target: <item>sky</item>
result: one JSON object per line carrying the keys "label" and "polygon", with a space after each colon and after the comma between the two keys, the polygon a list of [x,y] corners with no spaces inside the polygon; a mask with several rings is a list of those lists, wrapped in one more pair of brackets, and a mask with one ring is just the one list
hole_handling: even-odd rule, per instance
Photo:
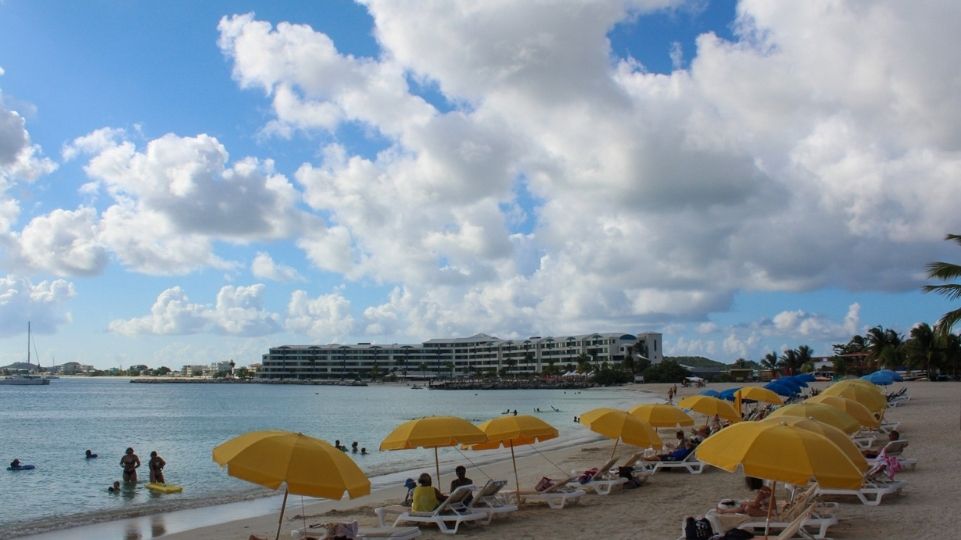
{"label": "sky", "polygon": [[662,332],[666,355],[702,355],[726,362],[809,344],[818,356],[875,324],[906,333],[919,322],[933,323],[953,305],[921,291],[927,262],[961,258],[943,236],[961,231],[961,110],[961,4],[950,0],[913,3],[898,0],[793,2],[673,0],[470,2],[383,0],[318,2],[1,0],[0,5],[0,365],[24,360],[28,320],[42,365],[75,361],[103,368],[258,361],[267,348],[284,344],[403,343],[484,333],[506,338],[603,332]]}

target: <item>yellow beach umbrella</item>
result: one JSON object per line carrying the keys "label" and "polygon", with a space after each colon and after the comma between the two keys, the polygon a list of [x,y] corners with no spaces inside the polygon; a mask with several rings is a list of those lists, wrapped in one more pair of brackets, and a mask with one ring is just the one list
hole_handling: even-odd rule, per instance
{"label": "yellow beach umbrella", "polygon": [[612,457],[620,440],[628,444],[643,448],[651,447],[657,449],[662,447],[662,443],[657,433],[653,427],[625,411],[611,408],[598,408],[584,413],[580,417],[580,423],[595,432],[615,440]]}
{"label": "yellow beach umbrella", "polygon": [[[775,482],[771,492],[772,504],[776,482],[784,482],[800,485],[804,485],[813,478],[824,488],[857,489],[863,484],[863,473],[836,444],[826,437],[815,432],[797,428],[778,422],[742,422],[728,427],[708,438],[697,447],[695,454],[698,460],[730,472],[743,468],[745,474]],[[768,523],[774,505],[769,503]]]}
{"label": "yellow beach umbrella", "polygon": [[732,422],[738,422],[742,419],[730,402],[710,396],[700,395],[692,395],[684,398],[679,402],[678,406],[684,409],[689,409],[710,417],[717,416],[728,420]]}
{"label": "yellow beach umbrella", "polygon": [[783,400],[779,395],[769,389],[757,386],[749,386],[739,389],[734,393],[735,401],[735,410],[740,414],[742,407],[742,400],[748,399],[756,401],[765,402],[773,404],[782,404]]}
{"label": "yellow beach umbrella", "polygon": [[777,418],[785,416],[793,416],[805,418],[813,418],[817,420],[833,426],[850,435],[854,433],[860,429],[860,423],[847,413],[825,404],[804,402],[785,406],[778,409],[771,413],[767,418]]}
{"label": "yellow beach umbrella", "polygon": [[826,437],[839,447],[856,466],[862,471],[866,471],[869,467],[869,465],[858,447],[849,436],[839,429],[820,421],[800,417],[783,416],[774,418],[767,418],[759,422],[780,423],[800,429],[804,429],[818,433]]}
{"label": "yellow beach umbrella", "polygon": [[887,400],[883,393],[872,385],[868,386],[851,382],[843,381],[825,389],[822,393],[824,395],[848,398],[858,402],[865,406],[873,413],[880,413],[887,407]]}
{"label": "yellow beach umbrella", "polygon": [[483,422],[477,426],[488,437],[486,442],[470,445],[471,450],[483,450],[510,447],[517,489],[520,489],[519,479],[514,451],[515,446],[529,445],[558,437],[558,430],[539,418],[528,415],[504,415]]}
{"label": "yellow beach umbrella", "polygon": [[629,409],[628,412],[634,416],[656,428],[663,427],[690,426],[694,426],[694,420],[682,410],[675,406],[667,404],[640,404]]}
{"label": "yellow beach umbrella", "polygon": [[436,482],[440,482],[439,463],[437,448],[480,443],[487,440],[487,436],[476,426],[463,418],[448,416],[430,416],[405,422],[394,429],[380,444],[380,450],[396,450],[420,448],[433,448],[435,457]]}
{"label": "yellow beach umbrella", "polygon": [[345,492],[352,498],[368,495],[370,491],[370,482],[363,472],[345,453],[323,441],[302,434],[283,431],[262,431],[243,434],[213,448],[212,457],[215,462],[226,467],[229,475],[272,489],[278,489],[282,483],[286,485],[277,534],[279,539],[288,493],[338,500],[342,498]]}
{"label": "yellow beach umbrella", "polygon": [[880,421],[873,415],[869,409],[860,403],[851,399],[835,396],[820,394],[819,395],[809,398],[804,402],[815,403],[819,403],[831,406],[845,412],[856,419],[861,425],[870,428],[875,429],[879,427]]}

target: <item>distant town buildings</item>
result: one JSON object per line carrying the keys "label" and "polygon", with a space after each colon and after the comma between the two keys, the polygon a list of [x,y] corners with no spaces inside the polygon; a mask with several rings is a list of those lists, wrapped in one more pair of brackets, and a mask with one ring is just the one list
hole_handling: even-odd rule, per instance
{"label": "distant town buildings", "polygon": [[506,340],[484,334],[463,338],[432,339],[419,344],[376,345],[371,343],[318,345],[287,345],[270,348],[257,372],[258,379],[331,379],[351,377],[369,377],[372,373],[393,374],[400,378],[424,379],[442,377],[474,376],[487,373],[508,374],[536,374],[551,366],[559,370],[570,370],[586,359],[592,368],[605,364],[618,367],[628,358],[647,358],[653,365],[663,361],[662,333],[627,334],[619,333],[595,333],[580,335],[530,338],[519,340]]}

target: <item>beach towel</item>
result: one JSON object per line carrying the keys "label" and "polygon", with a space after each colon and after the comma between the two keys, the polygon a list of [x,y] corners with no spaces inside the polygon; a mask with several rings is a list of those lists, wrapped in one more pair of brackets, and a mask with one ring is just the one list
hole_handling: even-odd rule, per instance
{"label": "beach towel", "polygon": [[889,479],[894,480],[896,474],[903,469],[897,456],[888,455],[883,451],[879,457],[884,462],[884,471],[889,478]]}

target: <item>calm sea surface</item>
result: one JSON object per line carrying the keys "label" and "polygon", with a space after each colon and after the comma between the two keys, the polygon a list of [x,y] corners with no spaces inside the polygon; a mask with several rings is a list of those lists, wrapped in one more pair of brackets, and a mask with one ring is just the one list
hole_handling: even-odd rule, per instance
{"label": "calm sea surface", "polygon": [[[584,435],[588,430],[572,422],[573,416],[598,406],[624,407],[637,402],[655,400],[652,395],[629,389],[480,391],[412,390],[402,386],[340,387],[326,386],[199,384],[134,384],[118,379],[60,379],[44,387],[0,386],[0,461],[6,465],[14,458],[36,466],[37,470],[13,472],[0,469],[0,528],[54,519],[74,524],[119,511],[160,511],[173,501],[215,503],[251,489],[251,484],[230,477],[210,460],[213,446],[250,430],[281,429],[300,432],[332,442],[336,439],[349,446],[355,440],[372,454],[353,457],[370,476],[432,464],[433,453],[427,450],[377,452],[378,443],[400,422],[425,415],[451,414],[479,422],[497,415],[509,408],[541,417],[561,430],[562,438]],[[146,463],[153,449],[166,459],[166,482],[184,485],[184,494],[157,496],[144,487],[148,477]],[[138,471],[140,484],[118,496],[107,495],[106,487],[122,477],[119,459],[128,445],[134,448],[144,465]],[[100,454],[98,459],[84,460],[85,448]],[[446,450],[447,457],[455,457],[455,450]]]}

